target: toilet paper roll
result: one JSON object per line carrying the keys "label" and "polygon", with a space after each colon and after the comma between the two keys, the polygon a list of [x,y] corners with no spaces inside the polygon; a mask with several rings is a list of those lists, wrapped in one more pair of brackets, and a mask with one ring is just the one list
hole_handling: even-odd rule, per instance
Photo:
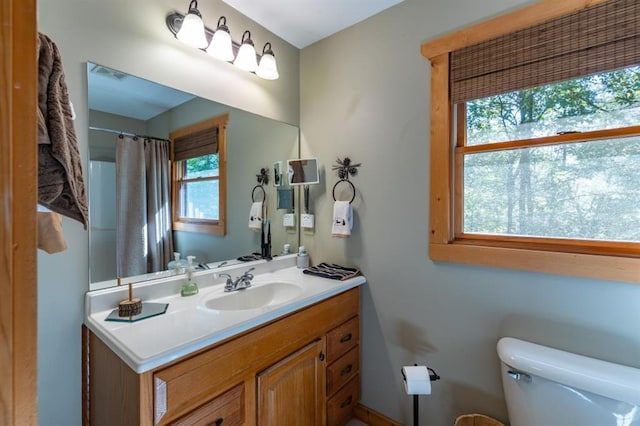
{"label": "toilet paper roll", "polygon": [[425,366],[406,366],[402,368],[405,391],[410,395],[427,395],[431,394],[431,383],[428,370]]}

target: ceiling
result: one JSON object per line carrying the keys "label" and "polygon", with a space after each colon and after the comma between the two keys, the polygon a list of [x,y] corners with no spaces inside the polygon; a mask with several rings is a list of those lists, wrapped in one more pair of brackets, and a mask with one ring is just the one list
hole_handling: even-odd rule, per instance
{"label": "ceiling", "polygon": [[392,6],[402,2],[404,0],[270,0],[266,1],[246,0],[221,0],[283,39],[300,49],[368,18]]}
{"label": "ceiling", "polygon": [[90,109],[101,111],[145,121],[194,98],[195,96],[102,66],[88,63],[88,101]]}

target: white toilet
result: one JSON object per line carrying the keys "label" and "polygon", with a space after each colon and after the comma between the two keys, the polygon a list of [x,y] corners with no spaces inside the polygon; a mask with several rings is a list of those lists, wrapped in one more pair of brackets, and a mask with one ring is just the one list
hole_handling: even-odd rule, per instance
{"label": "white toilet", "polygon": [[498,342],[497,349],[501,361],[502,379],[510,422],[511,426],[640,426],[640,369],[633,368],[566,352],[505,336]]}

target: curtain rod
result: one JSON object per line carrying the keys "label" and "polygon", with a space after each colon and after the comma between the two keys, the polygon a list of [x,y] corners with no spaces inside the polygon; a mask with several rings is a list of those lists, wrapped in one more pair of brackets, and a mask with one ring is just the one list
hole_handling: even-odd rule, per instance
{"label": "curtain rod", "polygon": [[91,130],[102,131],[116,134],[135,137],[153,139],[159,140],[167,142],[172,142],[168,139],[151,136],[135,134],[135,133],[128,132],[116,130],[106,128],[102,128],[90,126],[89,129]]}

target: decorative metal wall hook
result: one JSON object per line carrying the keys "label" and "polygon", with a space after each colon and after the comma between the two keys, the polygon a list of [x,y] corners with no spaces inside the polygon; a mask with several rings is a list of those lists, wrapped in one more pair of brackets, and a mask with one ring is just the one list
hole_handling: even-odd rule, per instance
{"label": "decorative metal wall hook", "polygon": [[259,185],[267,185],[269,180],[269,175],[268,177],[269,169],[267,168],[260,168],[260,173],[256,175],[257,181]]}
{"label": "decorative metal wall hook", "polygon": [[361,163],[353,164],[352,165],[351,160],[348,156],[343,159],[337,158],[336,165],[332,166],[332,170],[337,171],[339,179],[344,180],[349,180],[349,175],[353,176],[357,175],[357,168],[361,166]]}
{"label": "decorative metal wall hook", "polygon": [[340,183],[344,183],[348,184],[351,188],[352,192],[352,196],[348,203],[352,203],[354,201],[356,194],[356,189],[352,182],[349,180],[349,176],[355,176],[357,173],[357,168],[361,166],[362,163],[352,164],[350,157],[346,157],[342,160],[337,157],[336,165],[332,166],[332,170],[336,171],[339,178],[339,180],[334,186],[332,192],[333,197],[334,201],[337,201],[336,196],[336,188]]}
{"label": "decorative metal wall hook", "polygon": [[259,189],[262,191],[262,202],[266,201],[266,192],[263,186],[268,184],[269,177],[268,176],[269,171],[268,168],[261,168],[259,174],[256,175],[258,185],[254,186],[252,193],[252,201],[255,202],[257,201],[255,196],[256,194],[256,190]]}

